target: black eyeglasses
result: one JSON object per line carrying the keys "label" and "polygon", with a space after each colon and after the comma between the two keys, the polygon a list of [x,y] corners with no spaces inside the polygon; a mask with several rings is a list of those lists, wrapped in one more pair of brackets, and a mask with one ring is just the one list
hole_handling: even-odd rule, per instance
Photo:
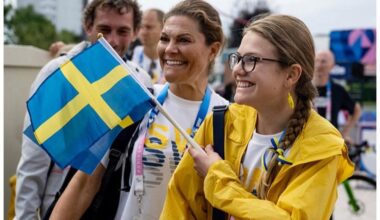
{"label": "black eyeglasses", "polygon": [[229,68],[232,70],[240,61],[241,59],[243,70],[247,73],[251,72],[255,69],[256,63],[264,60],[268,61],[277,62],[285,64],[284,62],[279,60],[267,58],[258,57],[253,55],[245,54],[247,55],[242,56],[237,53],[231,53],[230,55],[229,53],[228,60]]}

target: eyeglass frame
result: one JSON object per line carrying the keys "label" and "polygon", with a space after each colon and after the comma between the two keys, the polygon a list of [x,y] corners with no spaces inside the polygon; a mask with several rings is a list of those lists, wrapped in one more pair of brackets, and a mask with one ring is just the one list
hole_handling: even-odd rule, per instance
{"label": "eyeglass frame", "polygon": [[[289,65],[283,61],[279,60],[276,59],[259,57],[251,54],[246,54],[242,56],[238,53],[234,52],[236,53],[230,53],[228,56],[228,60],[227,58],[229,68],[232,70],[241,60],[242,62],[242,67],[244,71],[244,72],[249,73],[253,71],[255,69],[257,62],[266,61],[277,62],[282,64]],[[244,61],[245,57],[253,57],[254,59],[253,63],[254,62],[252,70],[248,71],[246,70],[245,65],[246,61],[245,60]],[[232,68],[231,63],[231,57],[234,55],[238,57],[237,61]]]}

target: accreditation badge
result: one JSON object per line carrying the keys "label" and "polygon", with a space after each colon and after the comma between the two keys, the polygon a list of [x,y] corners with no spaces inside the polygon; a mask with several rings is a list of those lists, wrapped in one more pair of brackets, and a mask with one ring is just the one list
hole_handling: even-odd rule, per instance
{"label": "accreditation badge", "polygon": [[326,97],[316,97],[314,100],[314,106],[318,108],[326,108],[328,103],[328,98]]}

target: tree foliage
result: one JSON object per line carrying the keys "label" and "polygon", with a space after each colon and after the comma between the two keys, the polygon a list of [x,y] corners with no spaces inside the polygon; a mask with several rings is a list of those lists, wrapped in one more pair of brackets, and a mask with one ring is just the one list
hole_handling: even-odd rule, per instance
{"label": "tree foliage", "polygon": [[58,39],[56,39],[64,42],[67,43],[72,43],[79,42],[81,40],[80,36],[76,35],[72,32],[64,29],[65,30],[60,31],[58,34]]}
{"label": "tree foliage", "polygon": [[47,50],[51,43],[54,42],[57,37],[56,35],[55,26],[48,19],[41,15],[35,12],[32,6],[26,6],[28,7],[17,9],[14,15],[11,20],[11,26],[17,38],[17,43],[27,45],[33,45]]}
{"label": "tree foliage", "polygon": [[13,10],[12,5],[8,4],[10,5],[5,5],[4,8],[4,23],[5,27],[10,28],[10,18],[12,10]]}
{"label": "tree foliage", "polygon": [[13,41],[15,37],[13,32],[11,26],[10,22],[13,10],[12,5],[9,4],[4,6],[4,43],[6,44],[10,43],[14,43],[14,41]]}
{"label": "tree foliage", "polygon": [[70,31],[64,30],[58,33],[55,28],[54,24],[44,16],[34,11],[33,6],[29,6],[17,9],[12,12],[12,7],[6,6],[4,8],[5,22],[5,26],[11,34],[9,37],[10,38],[9,42],[25,45],[32,45],[44,49],[48,49],[50,45],[54,42],[58,40],[64,41],[66,43],[77,42],[80,38],[74,34]]}

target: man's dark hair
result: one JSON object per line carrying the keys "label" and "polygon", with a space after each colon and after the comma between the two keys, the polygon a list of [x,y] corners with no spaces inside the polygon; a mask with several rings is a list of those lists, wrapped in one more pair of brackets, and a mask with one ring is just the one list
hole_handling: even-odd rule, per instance
{"label": "man's dark hair", "polygon": [[142,13],[138,4],[136,0],[94,0],[89,4],[88,4],[84,11],[83,16],[83,24],[87,27],[89,27],[93,25],[96,15],[96,9],[100,7],[103,8],[113,9],[118,11],[121,14],[125,12],[124,10],[126,9],[126,11],[132,10],[133,14],[133,31],[137,31],[140,26],[142,17]]}

